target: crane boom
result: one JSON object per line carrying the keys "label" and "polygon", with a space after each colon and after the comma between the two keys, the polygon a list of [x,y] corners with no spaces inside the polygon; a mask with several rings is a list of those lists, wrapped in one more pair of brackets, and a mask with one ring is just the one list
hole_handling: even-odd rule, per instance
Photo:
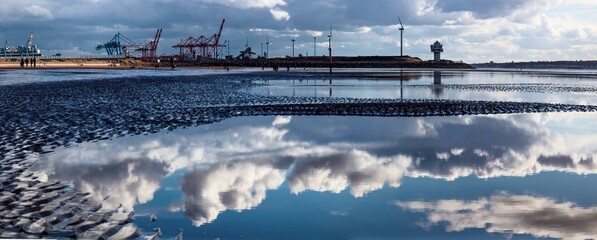
{"label": "crane boom", "polygon": [[30,36],[29,36],[27,44],[27,48],[31,49],[29,48],[31,48],[33,44],[33,40],[34,32],[30,32]]}
{"label": "crane boom", "polygon": [[215,58],[218,58],[218,54],[217,50],[219,46],[219,41],[223,28],[225,21],[225,19],[223,19],[221,24],[219,28],[219,30],[216,34],[214,40]]}

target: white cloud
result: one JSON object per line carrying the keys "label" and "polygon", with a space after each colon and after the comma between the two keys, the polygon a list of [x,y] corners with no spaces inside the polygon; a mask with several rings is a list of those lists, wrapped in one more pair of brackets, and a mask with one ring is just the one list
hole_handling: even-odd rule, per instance
{"label": "white cloud", "polygon": [[440,152],[442,153],[436,153],[437,160],[438,159],[447,161],[448,159],[449,161],[450,155],[450,153],[444,152]]}
{"label": "white cloud", "polygon": [[280,126],[285,125],[290,123],[292,118],[291,116],[279,116],[275,118],[272,124],[272,126]]}
{"label": "white cloud", "polygon": [[451,149],[451,154],[455,156],[458,156],[462,154],[462,151],[463,153],[465,149],[459,148],[453,148],[455,149]]}
{"label": "white cloud", "polygon": [[475,228],[484,229],[489,233],[516,234],[528,234],[538,237],[573,239],[590,239],[597,238],[597,228],[593,227],[597,224],[597,207],[581,207],[571,202],[558,202],[549,198],[520,195],[499,194],[490,197],[471,201],[451,200],[440,200],[432,202],[414,201],[409,202],[395,201],[396,205],[410,211],[427,213],[427,225],[434,225],[441,223],[447,223],[446,230],[452,232]]}
{"label": "white cloud", "polygon": [[397,156],[386,158],[381,158],[373,156],[365,152],[356,150],[351,150],[349,152],[308,158],[304,160],[297,161],[290,176],[288,177],[291,193],[300,193],[308,190],[315,191],[326,191],[338,193],[349,187],[352,195],[356,197],[361,197],[372,191],[380,189],[386,184],[392,187],[398,187],[406,171],[412,160],[404,156]]}
{"label": "white cloud", "polygon": [[286,21],[290,20],[290,16],[288,12],[280,9],[278,8],[273,8],[269,10],[271,14],[274,18],[275,20],[280,21]]}
{"label": "white cloud", "polygon": [[40,20],[50,20],[54,19],[54,18],[51,11],[49,9],[41,7],[42,6],[36,5],[35,4],[27,7],[25,10],[28,13]]}
{"label": "white cloud", "polygon": [[245,162],[238,162],[229,164],[221,165],[208,169],[195,171],[184,176],[183,181],[183,191],[185,194],[185,202],[184,204],[185,214],[192,219],[195,226],[199,226],[210,222],[216,219],[220,212],[230,209],[238,211],[250,209],[258,205],[265,199],[267,190],[276,189],[283,183],[285,176],[285,171],[266,164],[262,165]]}

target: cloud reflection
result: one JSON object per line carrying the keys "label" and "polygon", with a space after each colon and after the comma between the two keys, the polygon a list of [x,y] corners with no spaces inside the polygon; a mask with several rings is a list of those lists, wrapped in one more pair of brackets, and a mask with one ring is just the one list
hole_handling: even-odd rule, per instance
{"label": "cloud reflection", "polygon": [[446,223],[446,230],[451,232],[462,231],[468,229],[484,229],[489,233],[518,234],[528,234],[538,237],[543,237],[573,239],[592,239],[597,238],[597,207],[586,208],[578,206],[571,202],[558,202],[551,198],[521,195],[511,195],[503,193],[486,198],[482,198],[472,201],[450,200],[442,200],[431,202],[417,201],[405,202],[396,200],[395,205],[407,210],[415,212],[423,212],[427,214],[427,222],[428,226]]}
{"label": "cloud reflection", "polygon": [[191,172],[183,177],[182,190],[185,194],[185,201],[184,208],[186,215],[192,219],[195,227],[215,220],[219,213],[229,209],[239,211],[253,208],[258,205],[265,199],[267,190],[277,189],[284,181],[285,177],[285,170],[277,168],[273,165],[269,164],[259,164],[247,162],[235,162],[227,164],[221,164],[209,169],[204,169]]}
{"label": "cloud reflection", "polygon": [[[244,118],[183,131],[147,137],[139,136],[128,139],[122,143],[117,140],[96,144],[90,143],[55,153],[44,164],[49,177],[73,181],[79,190],[91,192],[97,199],[110,195],[130,209],[136,204],[151,200],[162,178],[180,170],[185,171],[182,181],[184,203],[171,206],[172,211],[183,210],[196,226],[214,221],[221,212],[228,210],[242,211],[257,207],[266,197],[267,191],[277,189],[286,181],[292,193],[299,194],[305,191],[314,191],[338,193],[347,190],[356,198],[386,186],[399,187],[404,177],[427,177],[450,180],[473,175],[482,178],[509,176],[523,176],[548,171],[557,171],[585,174],[597,174],[597,150],[594,146],[594,133],[561,131],[554,130],[545,126],[571,123],[580,119],[591,119],[591,115],[524,114],[526,115],[445,117],[429,118],[366,118],[335,118],[331,121],[323,120],[314,125],[310,117]],[[366,126],[376,126],[370,131]],[[92,164],[80,160],[88,159]]]}
{"label": "cloud reflection", "polygon": [[357,150],[352,150],[344,153],[340,153],[319,157],[311,157],[295,162],[293,170],[288,177],[290,188],[292,193],[299,193],[307,190],[318,191],[326,191],[338,193],[350,187],[351,194],[356,197],[362,197],[367,193],[381,188],[386,184],[392,187],[398,187],[405,172],[412,161],[409,157],[403,156],[397,156],[386,158],[380,158],[373,156],[366,152]]}
{"label": "cloud reflection", "polygon": [[162,178],[166,176],[167,172],[167,165],[163,163],[148,161],[144,159],[124,159],[126,160],[109,162],[104,164],[86,164],[82,165],[59,161],[52,162],[52,164],[46,167],[46,173],[48,177],[53,179],[72,182],[75,188],[80,191],[91,193],[91,197],[97,201],[107,198],[103,203],[104,206],[111,208],[118,207],[121,203],[125,211],[133,211],[133,206],[137,203],[146,203],[152,200],[155,192],[159,189]]}

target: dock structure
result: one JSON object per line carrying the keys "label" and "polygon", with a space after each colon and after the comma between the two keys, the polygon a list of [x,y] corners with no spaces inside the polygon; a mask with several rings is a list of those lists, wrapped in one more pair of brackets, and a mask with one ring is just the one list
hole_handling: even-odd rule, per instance
{"label": "dock structure", "polygon": [[25,45],[21,45],[16,47],[11,46],[8,41],[5,41],[4,47],[0,48],[0,58],[14,58],[33,57],[37,57],[42,56],[41,50],[39,49],[37,45],[33,43],[34,32],[31,32],[27,41]]}

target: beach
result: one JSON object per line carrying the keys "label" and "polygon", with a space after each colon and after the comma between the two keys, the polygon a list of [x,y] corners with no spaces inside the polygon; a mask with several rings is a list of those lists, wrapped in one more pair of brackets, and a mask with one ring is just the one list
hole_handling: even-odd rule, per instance
{"label": "beach", "polygon": [[[570,114],[594,114],[597,109],[592,97],[597,91],[590,78],[570,82],[569,78],[550,78],[548,82],[533,75],[515,75],[526,79],[524,84],[511,83],[509,72],[496,73],[502,76],[491,83],[475,81],[476,76],[491,76],[485,72],[444,72],[438,80],[437,70],[425,71],[406,69],[407,74],[400,75],[401,71],[383,72],[346,72],[333,77],[333,82],[328,74],[295,70],[278,73],[256,69],[209,72],[205,69],[120,71],[112,73],[102,70],[79,70],[75,68],[95,68],[107,63],[84,62],[82,67],[73,63],[48,63],[39,75],[30,82],[10,82],[0,86],[0,121],[4,123],[0,128],[0,160],[2,189],[0,193],[0,225],[3,237],[73,236],[87,238],[118,236],[132,238],[155,234],[144,225],[146,220],[135,220],[133,211],[139,200],[130,200],[106,187],[110,180],[90,180],[59,178],[43,167],[55,151],[64,151],[99,142],[104,144],[137,136],[159,136],[172,131],[177,132],[243,119],[277,118],[268,126],[283,127],[294,117],[323,120],[333,116],[351,119],[392,119],[406,123],[438,118],[451,122],[469,119],[500,123],[500,118],[522,118],[531,114],[542,116],[566,116]],[[352,179],[355,196],[374,191],[379,187],[359,189],[360,179],[378,178],[376,170],[359,169]],[[215,220],[217,215],[202,215],[204,205],[198,205],[200,214],[187,209],[185,213],[191,217],[194,225],[202,225]],[[312,150],[323,156],[321,161],[327,161],[325,156],[339,151],[356,160],[369,157],[348,150]],[[277,166],[272,171],[287,165],[283,160],[290,156],[275,156],[275,162],[248,162],[252,164]],[[131,171],[152,161],[130,162],[136,157],[123,159],[117,164],[128,164]],[[155,165],[158,176],[167,177],[175,164],[163,166]],[[217,212],[233,209],[251,210],[256,204],[241,207],[233,202]],[[177,234],[177,227],[162,225],[169,237]],[[432,122],[420,125],[421,133],[439,131],[429,127]],[[198,178],[208,173],[190,172],[185,178]],[[307,164],[300,157],[292,162],[297,167]],[[374,184],[397,186],[393,179]],[[94,177],[109,176],[102,170],[85,170],[90,172],[99,171]],[[584,95],[584,99],[569,99],[569,94]],[[206,169],[218,168],[209,161],[203,163]],[[221,164],[231,164],[227,169],[233,168],[237,157]],[[391,161],[382,159],[373,163],[383,166]],[[55,76],[48,80],[34,80],[48,74]],[[352,146],[356,149],[367,149],[368,144]],[[480,125],[488,131],[495,131],[490,125]],[[389,165],[388,169],[403,169],[399,165]],[[431,153],[441,161],[443,153]],[[311,149],[310,145],[305,143],[299,149]],[[144,175],[159,185],[159,179]],[[265,147],[256,143],[244,147]],[[84,188],[85,184],[98,185],[93,188]],[[182,217],[189,231],[189,221]],[[343,146],[341,142],[327,147]],[[281,135],[273,138],[280,140],[286,138]],[[104,158],[90,165],[103,163]],[[264,126],[250,131],[262,131]],[[308,185],[307,188],[324,189]]]}

